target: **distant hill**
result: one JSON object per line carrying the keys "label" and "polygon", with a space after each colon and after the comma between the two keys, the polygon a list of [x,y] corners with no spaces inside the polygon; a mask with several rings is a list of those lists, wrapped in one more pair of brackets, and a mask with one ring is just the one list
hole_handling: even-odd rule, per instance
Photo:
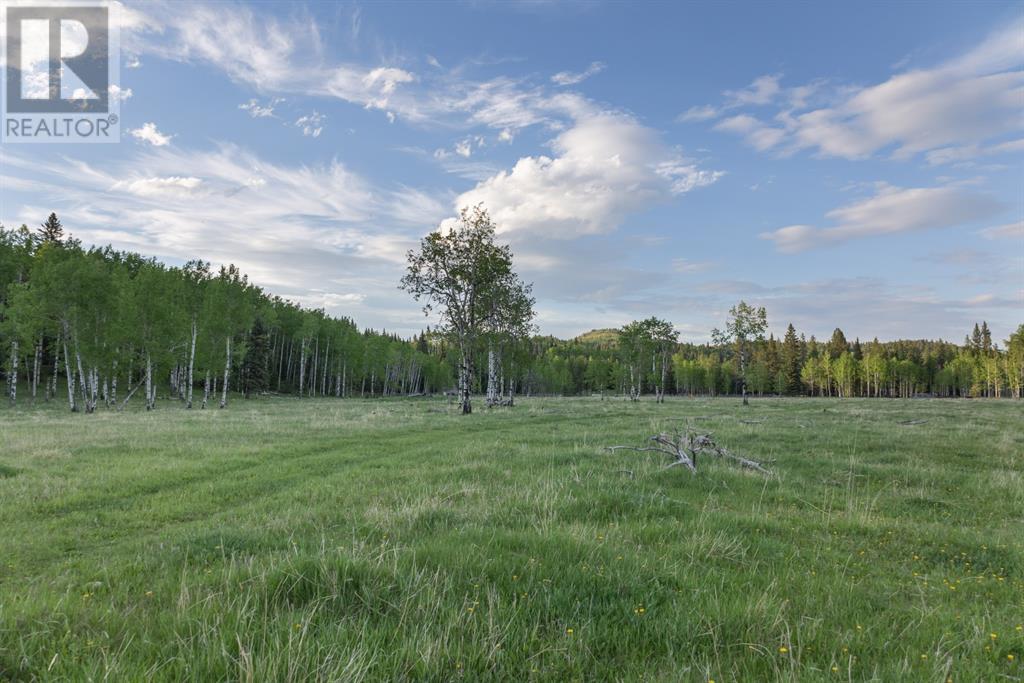
{"label": "distant hill", "polygon": [[579,343],[592,345],[600,347],[608,347],[617,345],[619,334],[619,330],[611,328],[597,329],[589,331],[578,336],[573,340]]}

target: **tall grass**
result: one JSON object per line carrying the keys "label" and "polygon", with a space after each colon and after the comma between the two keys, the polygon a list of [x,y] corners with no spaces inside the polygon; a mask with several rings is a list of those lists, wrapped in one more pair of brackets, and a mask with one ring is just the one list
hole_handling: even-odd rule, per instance
{"label": "tall grass", "polygon": [[[0,409],[0,680],[303,681],[365,680],[966,681],[1022,680],[1024,649],[1024,507],[1022,407],[1012,401],[756,400],[746,410],[735,400],[670,400],[664,405],[593,399],[538,399],[464,418],[443,400],[235,401],[228,410],[74,415],[47,408]],[[604,445],[639,443],[651,433],[688,422],[739,453],[772,461],[779,477],[769,480],[714,462],[702,462],[697,477],[649,453],[605,452]]]}

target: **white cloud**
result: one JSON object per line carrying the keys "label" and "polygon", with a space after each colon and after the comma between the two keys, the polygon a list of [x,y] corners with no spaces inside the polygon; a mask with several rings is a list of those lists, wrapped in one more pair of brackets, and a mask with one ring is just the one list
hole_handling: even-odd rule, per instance
{"label": "white cloud", "polygon": [[[218,264],[236,263],[258,283],[284,298],[319,297],[336,314],[351,315],[362,324],[372,324],[406,332],[419,328],[422,320],[418,306],[395,288],[404,268],[405,252],[450,211],[451,196],[406,186],[375,186],[337,161],[319,165],[272,164],[244,149],[224,144],[212,150],[197,151],[172,147],[147,148],[128,160],[107,159],[101,168],[64,156],[48,162],[37,155],[4,154],[4,170],[30,183],[32,189],[47,188],[46,210],[57,210],[68,230],[88,244],[110,244],[174,262],[200,257]],[[38,224],[35,214],[42,209],[5,198],[3,222]]]}
{"label": "white cloud", "polygon": [[1024,220],[984,229],[979,232],[983,237],[990,240],[997,239],[1024,239]]}
{"label": "white cloud", "polygon": [[127,182],[116,183],[115,188],[124,188],[133,194],[145,197],[150,197],[170,195],[185,195],[192,194],[202,185],[202,179],[190,176],[170,176],[166,177],[159,177],[141,178]]}
{"label": "white cloud", "polygon": [[304,136],[319,137],[323,130],[323,123],[326,119],[326,115],[320,113],[314,110],[311,114],[301,116],[296,120],[294,125],[302,130]]}
{"label": "white cloud", "polygon": [[158,130],[156,124],[151,122],[147,122],[140,128],[128,130],[129,134],[138,139],[147,142],[156,147],[162,147],[168,145],[173,136],[165,135]]}
{"label": "white cloud", "polygon": [[746,114],[740,114],[722,120],[714,126],[715,130],[731,132],[744,135],[750,144],[760,151],[769,150],[783,140],[786,134],[783,130],[766,125],[754,117]]}
{"label": "white cloud", "polygon": [[332,96],[370,108],[388,109],[390,98],[401,84],[413,82],[416,75],[402,69],[388,66],[371,67],[325,62],[317,25],[309,16],[284,20],[232,3],[188,3],[152,2],[135,9],[139,18],[132,30],[122,34],[122,45],[132,54],[153,54],[161,58],[185,62],[203,62],[226,73],[231,79],[265,91]]}
{"label": "white cloud", "polygon": [[967,162],[973,159],[996,155],[1024,152],[1024,138],[985,146],[981,145],[968,145],[956,147],[945,147],[930,151],[925,155],[929,164],[936,165]]}
{"label": "white cloud", "polygon": [[702,272],[712,268],[717,264],[709,261],[701,261],[697,262],[682,258],[672,259],[672,268],[675,272],[688,274]]}
{"label": "white cloud", "polygon": [[565,238],[613,231],[628,214],[670,197],[716,181],[722,173],[702,170],[664,146],[655,132],[625,115],[605,113],[581,119],[552,142],[555,157],[522,157],[510,171],[503,171],[456,198],[456,208],[482,203],[490,212],[502,233],[526,232]]}
{"label": "white cloud", "polygon": [[733,106],[752,105],[765,105],[771,103],[781,91],[779,83],[780,75],[765,75],[756,79],[744,89],[732,91],[726,91],[724,94],[729,104]]}
{"label": "white cloud", "polygon": [[602,62],[594,61],[584,71],[576,73],[567,71],[563,71],[555,74],[551,77],[551,81],[557,85],[564,86],[575,85],[599,73],[604,70],[605,66]]}
{"label": "white cloud", "polygon": [[881,185],[874,196],[830,211],[825,215],[835,223],[833,227],[821,228],[808,225],[790,225],[772,232],[762,233],[760,237],[774,242],[779,251],[792,253],[866,237],[956,226],[990,218],[1004,209],[1003,205],[988,195],[973,193],[958,187],[911,188],[907,189]]}
{"label": "white cloud", "polygon": [[122,102],[133,97],[133,92],[131,88],[122,88],[116,84],[110,84],[108,88],[108,95],[111,101],[116,102]]}
{"label": "white cloud", "polygon": [[275,97],[269,100],[266,104],[261,104],[260,101],[254,98],[245,103],[238,105],[239,109],[247,111],[252,118],[261,118],[274,117],[275,107],[279,104],[284,101],[285,98]]}
{"label": "white cloud", "polygon": [[676,120],[679,122],[695,122],[706,121],[717,117],[720,112],[715,106],[708,105],[696,106],[691,107],[685,112],[679,115]]}
{"label": "white cloud", "polygon": [[[1024,89],[1024,55],[1020,37],[1024,31],[1024,22],[1019,19],[991,35],[970,52],[931,68],[905,71],[873,86],[834,88],[830,96],[823,95],[821,81],[793,88],[782,88],[778,76],[762,76],[746,89],[725,92],[725,108],[776,105],[780,107],[770,119],[742,112],[718,124],[715,129],[743,135],[751,145],[762,151],[775,150],[785,154],[808,148],[824,156],[861,159],[886,151],[899,160],[930,152],[930,163],[943,163],[1000,149],[977,146],[1024,128],[1020,112]],[[811,95],[828,100],[827,106],[806,109]],[[711,108],[693,108],[691,117],[710,116]]]}

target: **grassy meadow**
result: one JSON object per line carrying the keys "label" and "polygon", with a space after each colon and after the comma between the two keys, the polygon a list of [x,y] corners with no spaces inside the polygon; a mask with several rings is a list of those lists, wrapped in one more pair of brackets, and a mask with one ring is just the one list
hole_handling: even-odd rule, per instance
{"label": "grassy meadow", "polygon": [[[1015,401],[755,399],[747,409],[735,399],[670,399],[663,405],[614,399],[522,399],[516,407],[460,416],[444,399],[304,400],[277,398],[233,402],[227,410],[190,411],[162,404],[157,411],[71,415],[59,405],[0,409],[0,680],[147,681],[553,680],[742,681],[1024,681],[1024,405]],[[652,453],[606,452],[604,446],[630,444],[687,422],[740,454],[772,462],[774,480],[704,460],[697,477]]]}

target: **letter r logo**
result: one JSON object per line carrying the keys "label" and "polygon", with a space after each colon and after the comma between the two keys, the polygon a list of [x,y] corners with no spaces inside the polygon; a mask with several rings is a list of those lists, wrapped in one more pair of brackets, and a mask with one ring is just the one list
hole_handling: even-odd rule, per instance
{"label": "letter r logo", "polygon": [[6,62],[6,113],[107,113],[109,109],[110,48],[109,11],[107,7],[63,6],[8,6],[7,11]]}

